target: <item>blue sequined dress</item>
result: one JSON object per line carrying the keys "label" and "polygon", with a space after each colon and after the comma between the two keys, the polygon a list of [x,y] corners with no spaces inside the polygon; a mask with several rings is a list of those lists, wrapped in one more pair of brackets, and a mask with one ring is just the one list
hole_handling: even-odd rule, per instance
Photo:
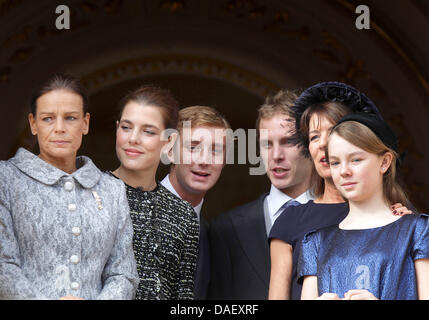
{"label": "blue sequined dress", "polygon": [[302,281],[304,276],[309,275],[317,276],[318,290],[320,295],[327,292],[336,293],[342,298],[347,291],[353,289],[366,289],[379,299],[385,300],[408,299],[418,299],[415,273],[414,260],[429,259],[429,216],[424,214],[412,214],[404,216],[397,220],[384,226],[368,229],[348,230],[340,229],[338,225],[328,227],[307,234],[302,241],[302,247],[298,265],[298,281]]}

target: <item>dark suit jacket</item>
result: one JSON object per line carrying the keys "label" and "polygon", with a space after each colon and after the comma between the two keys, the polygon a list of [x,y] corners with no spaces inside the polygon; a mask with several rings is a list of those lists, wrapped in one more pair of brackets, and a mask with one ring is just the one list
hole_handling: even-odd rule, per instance
{"label": "dark suit jacket", "polygon": [[268,192],[254,201],[231,210],[213,219],[210,225],[209,233],[211,260],[211,275],[208,298],[213,299],[234,299],[266,300],[268,296],[270,269],[270,261],[269,248],[266,231],[263,204]]}
{"label": "dark suit jacket", "polygon": [[198,300],[202,300],[207,298],[207,293],[210,277],[210,251],[208,235],[208,226],[207,222],[200,213],[200,232],[199,237],[198,252],[195,275],[194,288],[194,299]]}

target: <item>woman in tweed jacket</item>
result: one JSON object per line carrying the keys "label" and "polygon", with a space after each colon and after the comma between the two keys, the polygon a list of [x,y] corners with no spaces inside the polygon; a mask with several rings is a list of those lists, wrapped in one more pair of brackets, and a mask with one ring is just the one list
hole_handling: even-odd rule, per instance
{"label": "woman in tweed jacket", "polygon": [[136,295],[136,299],[162,300],[167,299],[193,299],[193,294],[199,232],[199,227],[195,212],[190,204],[177,197],[156,181],[155,175],[160,162],[161,152],[168,142],[163,140],[162,136],[166,128],[175,128],[178,116],[177,102],[167,90],[156,87],[147,86],[130,93],[121,102],[122,109],[120,119],[117,123],[116,150],[121,165],[112,173],[125,182],[134,230],[134,237],[133,242],[140,282]]}
{"label": "woman in tweed jacket", "polygon": [[0,298],[5,299],[133,299],[138,283],[138,279],[132,245],[132,227],[124,184],[99,170],[88,157],[76,157],[82,138],[88,132],[89,115],[86,111],[86,99],[78,82],[72,78],[64,75],[56,75],[35,96],[29,118],[32,133],[37,136],[40,152],[38,156],[22,148],[9,161],[0,161]]}

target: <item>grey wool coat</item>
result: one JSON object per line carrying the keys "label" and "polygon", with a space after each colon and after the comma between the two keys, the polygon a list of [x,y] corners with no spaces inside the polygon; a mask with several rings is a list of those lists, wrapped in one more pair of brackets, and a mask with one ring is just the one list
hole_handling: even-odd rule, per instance
{"label": "grey wool coat", "polygon": [[70,175],[47,163],[27,150],[20,148],[14,157],[6,161],[0,161],[0,299],[57,299],[68,294],[86,299],[133,299],[139,282],[132,244],[133,231],[124,184],[119,180],[101,172],[89,158],[82,156],[76,158],[77,170]]}

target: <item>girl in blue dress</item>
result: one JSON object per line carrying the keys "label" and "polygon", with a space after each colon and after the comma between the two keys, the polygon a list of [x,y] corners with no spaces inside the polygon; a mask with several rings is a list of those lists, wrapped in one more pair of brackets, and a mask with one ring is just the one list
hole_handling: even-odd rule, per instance
{"label": "girl in blue dress", "polygon": [[303,281],[301,299],[345,299],[349,300],[362,299],[429,299],[429,231],[428,216],[423,214],[396,216],[391,214],[390,204],[398,202],[406,204],[405,194],[395,180],[397,163],[397,143],[395,135],[384,121],[373,115],[362,113],[346,115],[332,130],[329,137],[327,155],[330,166],[332,179],[336,187],[348,201],[349,209],[347,216],[339,224],[308,233],[302,242],[302,247],[298,265],[298,278]]}

